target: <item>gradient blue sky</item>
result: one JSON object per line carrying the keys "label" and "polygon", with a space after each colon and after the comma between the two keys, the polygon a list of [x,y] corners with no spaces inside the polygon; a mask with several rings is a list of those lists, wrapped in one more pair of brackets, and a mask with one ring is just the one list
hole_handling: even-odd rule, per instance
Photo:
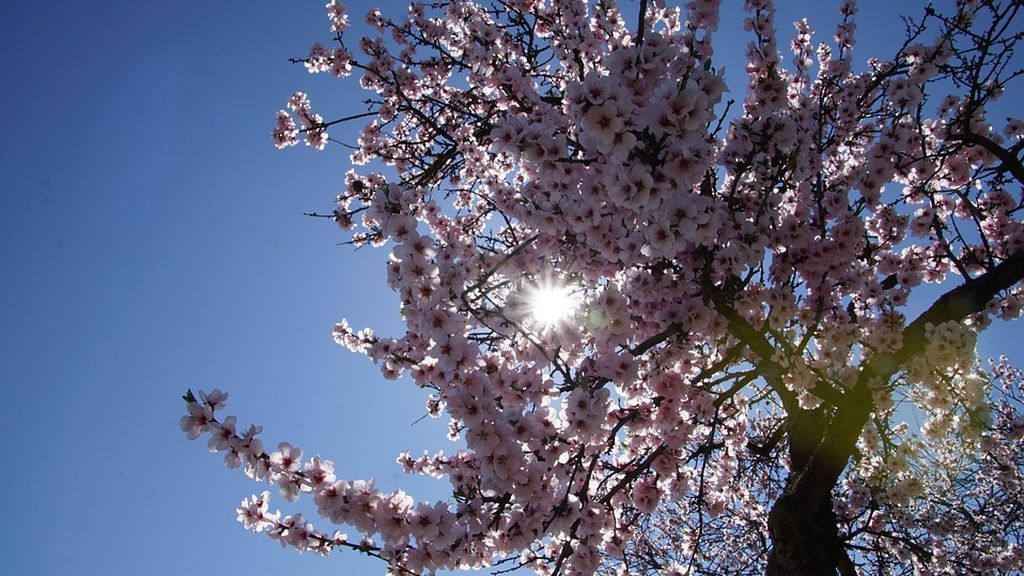
{"label": "gradient blue sky", "polygon": [[[6,132],[0,155],[0,309],[2,316],[0,436],[12,440],[0,484],[6,494],[3,572],[16,575],[270,573],[300,569],[304,574],[383,573],[384,565],[347,552],[327,560],[293,552],[243,530],[234,520],[234,508],[243,497],[263,489],[184,438],[178,427],[183,390],[219,387],[231,393],[227,412],[263,425],[267,445],[286,440],[336,461],[341,475],[350,478],[375,477],[382,488],[402,486],[419,498],[444,496],[444,483],[404,478],[393,461],[399,451],[448,448],[442,421],[420,422],[424,395],[405,382],[385,382],[369,362],[334,345],[330,326],[344,315],[355,326],[372,325],[382,333],[398,333],[397,301],[384,282],[385,252],[336,246],[344,238],[330,222],[308,219],[302,211],[329,211],[348,165],[344,149],[275,151],[268,139],[274,113],[294,90],[308,91],[317,110],[329,118],[362,111],[354,82],[342,83],[287,63],[287,57],[305,55],[312,41],[330,39],[321,0],[309,2],[0,2],[0,52]],[[864,1],[859,55],[886,54],[902,35],[890,3]],[[735,97],[743,95],[740,22],[725,17],[721,37]],[[780,29],[798,16],[809,15],[815,28],[830,36],[836,7],[831,2],[810,9],[791,2],[780,16]],[[985,354],[1019,352],[1019,330],[1002,328],[984,341]],[[368,3],[351,3],[357,21]],[[623,11],[632,15],[638,3],[624,1]],[[397,3],[381,3],[385,10],[401,10]],[[297,510],[279,499],[283,511]]]}

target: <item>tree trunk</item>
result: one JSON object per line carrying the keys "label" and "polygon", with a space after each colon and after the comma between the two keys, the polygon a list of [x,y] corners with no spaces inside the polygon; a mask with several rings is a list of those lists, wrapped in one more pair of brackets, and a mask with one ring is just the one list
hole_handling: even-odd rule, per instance
{"label": "tree trunk", "polygon": [[799,490],[790,492],[786,493],[776,501],[771,510],[768,522],[773,546],[770,552],[766,572],[767,576],[789,576],[798,575],[817,576],[854,575],[853,566],[845,551],[837,529],[837,522],[831,506],[831,490],[826,501],[814,506],[808,506],[806,496]]}
{"label": "tree trunk", "polygon": [[791,470],[783,493],[773,505],[767,520],[772,544],[766,571],[767,576],[818,576],[853,575],[855,571],[838,532],[837,520],[832,507],[832,491],[849,459],[855,442],[866,419],[866,414],[859,410],[842,411],[837,414],[818,409],[810,411],[798,410],[787,417],[788,447],[791,463]]}

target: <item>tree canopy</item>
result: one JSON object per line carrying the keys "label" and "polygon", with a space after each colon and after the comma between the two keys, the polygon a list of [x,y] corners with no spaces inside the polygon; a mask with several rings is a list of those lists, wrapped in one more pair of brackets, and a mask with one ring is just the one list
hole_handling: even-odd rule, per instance
{"label": "tree canopy", "polygon": [[254,426],[243,432],[233,416],[219,417],[226,394],[189,391],[181,427],[255,480],[276,485],[286,501],[310,496],[327,524],[355,527],[359,540],[315,527],[300,514],[270,512],[268,491],[244,500],[237,514],[246,527],[301,550],[353,549],[384,559],[395,574],[489,566],[496,571],[526,567],[540,574],[990,574],[1024,569],[1022,374],[1003,358],[986,367],[976,356],[976,336],[993,321],[1020,317],[1024,271],[1024,122],[990,113],[1018,91],[1022,69],[1013,52],[1024,31],[1016,1],[966,0],[907,19],[907,38],[893,55],[855,62],[856,4],[842,1],[836,31],[819,44],[808,21],[797,22],[791,38],[777,31],[771,0],[746,0],[747,84],[739,102],[725,99],[726,81],[714,58],[719,1],[616,3],[610,0],[505,0],[416,3],[395,19],[372,10],[366,19],[378,33],[353,41],[345,8],[333,0],[326,6],[334,38],[300,60],[311,72],[358,77],[368,96],[366,113],[325,121],[302,92],[292,95],[272,131],[276,146],[332,147],[329,129],[340,122],[365,121],[333,215],[352,243],[385,248],[389,286],[400,295],[405,332],[391,337],[337,323],[336,342],[375,361],[386,379],[403,377],[428,390],[427,413],[449,419],[454,452],[398,457],[405,471],[449,479],[451,500],[419,503],[402,491],[382,492],[369,480],[342,480],[333,463],[284,442],[267,452]]}

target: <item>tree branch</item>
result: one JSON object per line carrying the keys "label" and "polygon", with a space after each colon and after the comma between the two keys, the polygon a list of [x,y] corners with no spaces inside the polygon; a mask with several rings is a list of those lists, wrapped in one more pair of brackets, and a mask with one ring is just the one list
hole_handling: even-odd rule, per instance
{"label": "tree branch", "polygon": [[1011,173],[1019,183],[1024,184],[1024,164],[1015,156],[1009,151],[990,139],[980,135],[972,133],[960,133],[947,136],[947,141],[957,141],[981,147],[998,158],[1002,162],[1002,166]]}
{"label": "tree branch", "polygon": [[635,45],[639,47],[643,45],[646,25],[647,0],[640,0],[639,12],[637,30]]}
{"label": "tree branch", "polygon": [[1018,251],[990,270],[974,279],[970,280],[942,295],[924,312],[903,330],[903,344],[899,351],[875,355],[863,367],[858,378],[857,389],[866,389],[868,382],[875,378],[886,381],[908,360],[922,351],[926,343],[925,333],[927,325],[937,325],[949,321],[961,321],[969,315],[982,311],[985,307],[998,293],[1011,287],[1024,278],[1024,251]]}

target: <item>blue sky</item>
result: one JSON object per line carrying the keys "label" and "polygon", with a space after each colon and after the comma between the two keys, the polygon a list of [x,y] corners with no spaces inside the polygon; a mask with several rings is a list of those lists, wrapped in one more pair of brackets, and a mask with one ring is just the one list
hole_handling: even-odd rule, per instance
{"label": "blue sky", "polygon": [[[336,346],[329,335],[334,322],[344,316],[355,326],[372,325],[382,333],[398,333],[397,300],[384,283],[385,252],[337,246],[344,238],[331,223],[304,217],[302,211],[329,211],[348,165],[346,151],[275,150],[268,140],[274,114],[294,89],[309,92],[316,110],[330,118],[362,111],[355,85],[309,74],[286,58],[305,55],[312,41],[329,39],[322,2],[0,2],[0,58],[6,87],[0,94],[7,128],[0,156],[0,261],[3,269],[0,435],[11,440],[1,485],[6,492],[5,573],[31,575],[144,573],[150,576],[302,570],[305,574],[383,573],[384,565],[347,553],[327,560],[282,549],[268,539],[251,535],[234,521],[234,508],[242,498],[264,488],[227,469],[199,443],[189,443],[178,428],[183,390],[219,387],[231,393],[228,412],[264,425],[267,445],[286,440],[336,461],[340,474],[350,478],[376,477],[380,487],[403,487],[419,498],[444,496],[444,484],[402,477],[394,460],[399,451],[447,448],[444,422],[421,421],[424,395],[405,382],[385,382],[369,362]],[[884,2],[863,2],[860,55],[888,53],[902,30]],[[1015,331],[1003,328],[984,342],[985,354],[1016,353]],[[830,36],[836,9],[814,7],[811,25]],[[740,99],[742,62],[733,59],[729,82]],[[738,21],[723,19],[723,38],[739,30]],[[718,51],[739,54],[746,38]],[[787,10],[779,19],[782,30],[798,13]],[[357,21],[367,3],[351,4]],[[626,15],[637,3],[622,2]]]}

